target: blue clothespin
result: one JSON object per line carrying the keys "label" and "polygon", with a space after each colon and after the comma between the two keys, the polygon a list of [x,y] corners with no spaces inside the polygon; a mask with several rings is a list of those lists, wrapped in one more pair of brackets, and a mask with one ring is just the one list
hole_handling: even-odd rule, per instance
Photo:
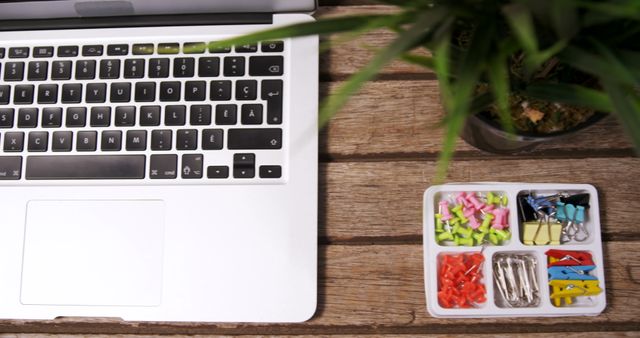
{"label": "blue clothespin", "polygon": [[591,264],[590,266],[552,266],[548,268],[549,278],[551,280],[597,280],[597,277],[588,274],[597,267]]}

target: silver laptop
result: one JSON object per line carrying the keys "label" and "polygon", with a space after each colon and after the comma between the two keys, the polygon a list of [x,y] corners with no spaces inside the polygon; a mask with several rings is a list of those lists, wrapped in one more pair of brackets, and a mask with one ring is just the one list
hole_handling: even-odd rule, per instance
{"label": "silver laptop", "polygon": [[313,0],[115,0],[12,1],[0,1],[0,250],[0,319],[49,319],[68,316],[112,317],[138,321],[292,322],[304,321],[315,313],[317,281],[317,136],[318,38],[284,39],[212,50],[207,43],[266,28],[313,20],[308,14],[316,8]]}

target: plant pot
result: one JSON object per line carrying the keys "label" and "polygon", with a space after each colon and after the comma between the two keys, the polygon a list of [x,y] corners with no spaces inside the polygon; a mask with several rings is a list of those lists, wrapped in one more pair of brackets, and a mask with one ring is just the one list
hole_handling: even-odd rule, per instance
{"label": "plant pot", "polygon": [[595,113],[585,121],[569,129],[557,132],[546,134],[524,133],[516,133],[516,135],[510,135],[495,121],[489,118],[487,114],[480,113],[468,117],[461,135],[464,140],[471,145],[481,150],[493,153],[502,154],[513,154],[531,151],[537,146],[542,143],[565,138],[592,126],[597,122],[603,119],[608,114],[602,113]]}

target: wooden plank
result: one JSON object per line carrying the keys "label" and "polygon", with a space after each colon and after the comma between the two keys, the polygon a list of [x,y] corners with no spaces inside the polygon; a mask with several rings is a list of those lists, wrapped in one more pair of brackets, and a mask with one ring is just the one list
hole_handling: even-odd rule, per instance
{"label": "wooden plank", "polygon": [[[430,158],[435,158],[442,147],[443,129],[436,127],[443,115],[443,110],[440,104],[439,88],[436,80],[409,80],[405,81],[377,81],[368,83],[362,91],[352,98],[347,106],[336,115],[326,130],[322,131],[320,152],[326,157],[335,158],[402,156],[410,155]],[[537,150],[524,156],[565,156],[572,157],[626,155],[632,154],[632,146],[624,135],[622,129],[614,119],[610,118],[578,134],[542,145]],[[460,139],[456,144],[459,158],[500,157],[481,152]],[[324,85],[322,93],[333,92],[340,83],[333,83]]]}
{"label": "wooden plank", "polygon": [[[566,338],[579,338],[591,335],[604,338],[615,338],[638,337],[640,333],[636,331],[621,331],[619,332],[591,332],[569,333],[563,333],[562,336]],[[545,338],[549,337],[549,333],[520,333],[516,335],[512,334],[474,334],[473,337],[480,338],[488,338],[492,337],[501,338],[521,337],[526,338]],[[181,335],[139,335],[117,334],[115,335],[92,335],[91,338],[170,338],[185,337]],[[9,335],[0,335],[0,338],[80,338],[76,335],[33,334],[13,334]],[[189,338],[226,337],[235,337],[239,338],[260,337],[268,338],[273,337],[279,337],[281,336],[247,335],[228,336],[212,335],[193,335]],[[454,338],[459,335],[445,334],[437,334],[433,335],[421,334],[414,334],[410,337],[419,338]],[[301,338],[318,337],[317,335],[288,335],[289,338]],[[338,335],[342,338],[353,338],[362,337],[361,335]],[[397,337],[397,335],[388,335],[384,334],[375,336],[384,338]]]}
{"label": "wooden plank", "polygon": [[[424,190],[430,186],[435,173],[435,163],[431,161],[407,161],[385,162],[336,162],[320,165],[320,235],[330,243],[393,241],[419,241],[422,234],[422,201]],[[474,182],[487,181],[555,183],[589,183],[596,186],[600,194],[602,230],[606,239],[638,239],[640,232],[636,210],[640,210],[640,190],[638,185],[640,174],[640,158],[616,158],[612,159],[538,159],[453,161],[449,173],[448,182]]]}
{"label": "wooden plank", "polygon": [[307,323],[284,325],[189,323],[124,323],[101,319],[69,319],[39,322],[29,321],[0,321],[0,332],[35,333],[41,332],[56,333],[171,334],[350,334],[410,334],[501,333],[585,332],[606,331],[640,331],[640,258],[637,254],[640,242],[609,242],[605,247],[608,307],[602,315],[595,317],[461,319],[438,319],[428,315],[424,295],[422,245],[322,246],[320,252],[319,306],[315,317]]}
{"label": "wooden plank", "polygon": [[[361,35],[355,38],[344,39],[351,34],[336,34],[323,41],[329,43],[330,49],[321,55],[320,69],[323,79],[339,79],[354,73],[359,69],[366,65],[379,49],[390,44],[395,39],[396,34],[387,30],[375,30]],[[316,14],[317,19],[350,15],[390,14],[398,11],[390,6],[371,5],[367,6],[339,7],[320,7]],[[382,70],[382,74],[414,73],[427,74],[431,72],[421,67],[401,61],[393,61]],[[418,50],[418,54],[429,54],[424,50]]]}

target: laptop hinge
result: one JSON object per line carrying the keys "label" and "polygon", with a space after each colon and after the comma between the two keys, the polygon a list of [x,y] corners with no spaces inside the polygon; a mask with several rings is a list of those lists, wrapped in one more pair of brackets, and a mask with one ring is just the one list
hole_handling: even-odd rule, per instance
{"label": "laptop hinge", "polygon": [[239,25],[262,24],[271,24],[273,21],[273,14],[269,13],[216,13],[212,14],[197,14],[165,15],[102,17],[80,18],[44,19],[22,20],[0,20],[0,31],[48,30],[71,29],[104,28],[141,27],[166,26],[187,26],[210,25]]}

